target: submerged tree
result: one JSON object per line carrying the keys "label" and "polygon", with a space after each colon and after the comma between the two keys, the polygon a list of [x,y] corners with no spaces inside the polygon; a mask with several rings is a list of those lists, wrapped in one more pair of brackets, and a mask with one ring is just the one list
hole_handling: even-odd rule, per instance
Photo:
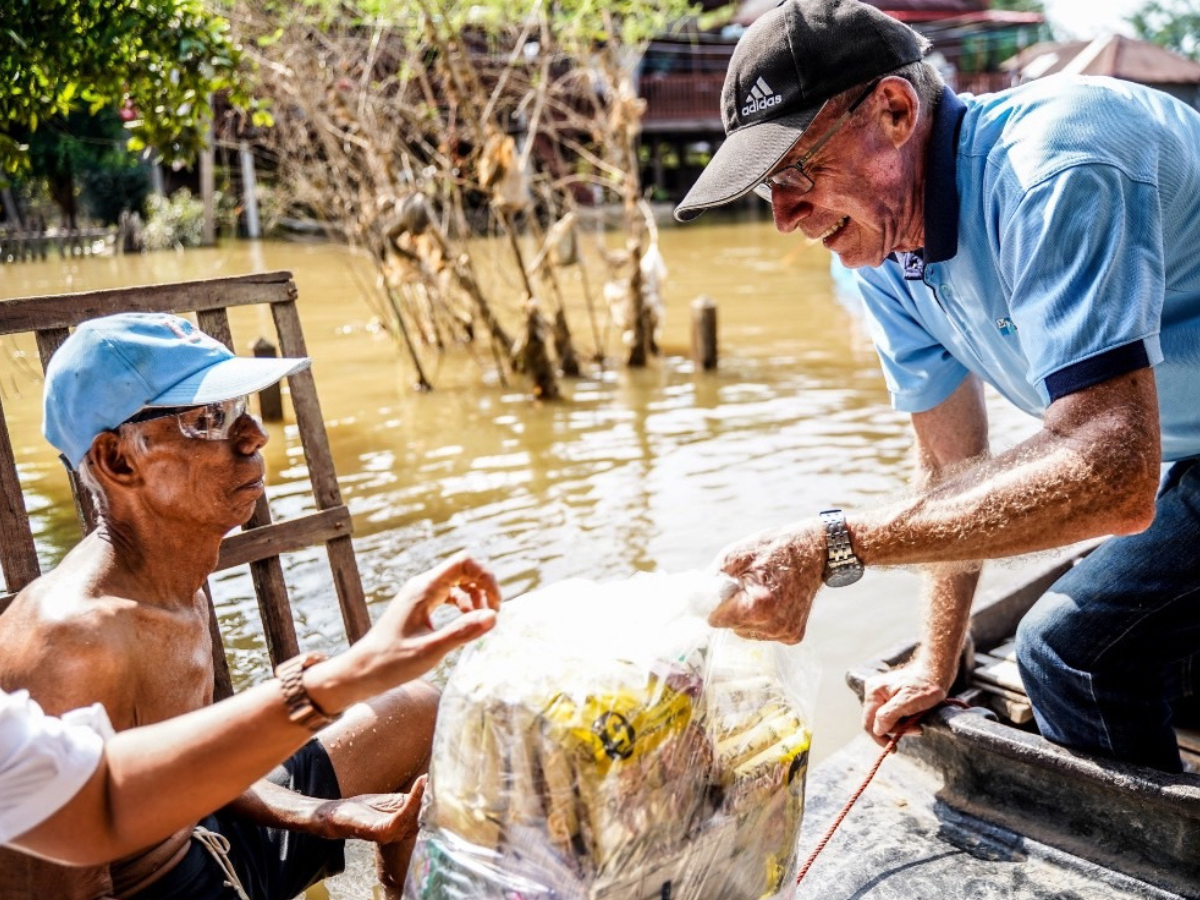
{"label": "submerged tree", "polygon": [[[601,5],[583,0],[446,2],[438,0],[348,0],[331,5],[270,6],[247,0],[234,6],[234,18],[259,66],[263,93],[273,101],[278,126],[263,136],[278,160],[278,179],[295,202],[372,255],[382,287],[379,316],[407,347],[426,387],[418,346],[472,341],[479,322],[491,341],[498,368],[529,372],[535,395],[549,398],[558,393],[549,345],[557,347],[558,362],[569,373],[575,354],[550,250],[567,242],[580,185],[594,186],[622,202],[628,246],[609,260],[622,271],[639,311],[648,238],[640,197],[635,141],[641,109],[631,79],[644,44],[688,11],[688,0],[629,0]],[[503,236],[518,274],[520,339],[512,341],[478,279],[469,238],[493,230]],[[645,350],[629,355],[635,365],[645,360]],[[633,319],[650,335],[640,311]]]}

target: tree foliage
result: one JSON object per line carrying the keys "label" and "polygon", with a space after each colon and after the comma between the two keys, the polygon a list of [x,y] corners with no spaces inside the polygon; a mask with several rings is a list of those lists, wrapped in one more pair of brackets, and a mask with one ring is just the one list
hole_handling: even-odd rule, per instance
{"label": "tree foliage", "polygon": [[122,108],[133,151],[151,146],[168,162],[191,159],[201,146],[213,92],[226,91],[235,107],[254,108],[241,74],[242,50],[231,37],[227,20],[206,10],[200,0],[5,0],[0,11],[0,39],[5,45],[0,62],[0,163],[11,172],[28,162],[20,135],[82,108],[94,113],[106,107]]}
{"label": "tree foliage", "polygon": [[117,111],[104,109],[94,115],[81,111],[74,112],[29,135],[26,154],[30,171],[18,181],[33,179],[41,182],[44,190],[60,209],[65,228],[79,227],[78,217],[82,211],[103,224],[116,224],[123,210],[142,212],[150,188],[147,170],[134,156],[123,150],[124,130]]}
{"label": "tree foliage", "polygon": [[1150,0],[1133,13],[1128,19],[1138,37],[1182,54],[1194,60],[1200,60],[1200,0],[1165,0]]}

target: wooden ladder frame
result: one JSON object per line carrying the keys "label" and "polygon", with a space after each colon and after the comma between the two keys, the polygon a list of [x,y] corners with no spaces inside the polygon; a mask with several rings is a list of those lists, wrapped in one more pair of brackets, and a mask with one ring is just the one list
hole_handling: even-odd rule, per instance
{"label": "wooden ladder frame", "polygon": [[[293,615],[279,555],[325,543],[348,640],[357,641],[371,625],[351,538],[353,521],[342,500],[312,373],[308,368],[287,378],[317,511],[287,521],[273,522],[266,496],[260,497],[250,522],[223,540],[216,571],[249,563],[272,665],[299,653]],[[34,332],[43,369],[73,328],[85,320],[121,312],[195,313],[200,329],[234,349],[227,311],[230,307],[269,304],[283,357],[308,356],[296,304],[298,292],[290,271],[276,272],[189,282],[16,299],[0,302],[0,335]],[[0,612],[7,608],[14,595],[41,574],[8,429],[0,401],[0,561],[7,593],[0,593]],[[213,645],[216,697],[232,694],[230,673],[209,587],[206,583]],[[70,480],[83,534],[95,526],[95,511],[72,473]]]}

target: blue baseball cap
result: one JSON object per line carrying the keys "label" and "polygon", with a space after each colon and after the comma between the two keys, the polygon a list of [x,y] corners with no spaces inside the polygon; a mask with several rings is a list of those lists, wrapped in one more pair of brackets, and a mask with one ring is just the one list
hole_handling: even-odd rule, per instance
{"label": "blue baseball cap", "polygon": [[62,454],[72,468],[78,468],[96,436],[121,424],[145,407],[201,406],[256,392],[311,365],[311,359],[236,357],[225,345],[202,332],[186,319],[163,313],[124,313],[86,321],[80,324],[52,357],[46,369],[43,434]]}

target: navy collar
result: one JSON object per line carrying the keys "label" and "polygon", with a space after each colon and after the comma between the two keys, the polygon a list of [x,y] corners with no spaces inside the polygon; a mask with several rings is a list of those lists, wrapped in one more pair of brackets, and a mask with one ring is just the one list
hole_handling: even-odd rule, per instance
{"label": "navy collar", "polygon": [[958,242],[958,198],[956,174],[957,141],[961,123],[966,112],[966,105],[946,86],[934,114],[925,174],[924,227],[926,241],[923,254],[925,264],[945,262],[956,256]]}

